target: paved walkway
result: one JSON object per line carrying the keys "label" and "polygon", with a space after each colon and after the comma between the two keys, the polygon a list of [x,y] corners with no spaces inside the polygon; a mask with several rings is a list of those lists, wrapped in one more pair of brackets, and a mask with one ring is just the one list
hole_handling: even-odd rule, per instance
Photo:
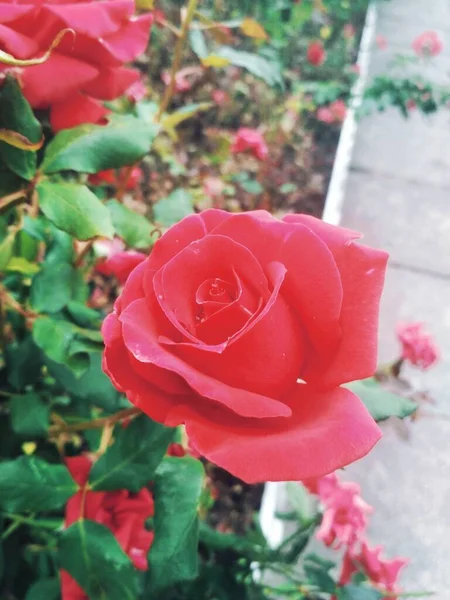
{"label": "paved walkway", "polygon": [[[450,113],[443,111],[428,120],[417,114],[405,121],[394,109],[361,120],[345,194],[342,224],[364,232],[366,243],[388,250],[391,256],[382,308],[380,361],[392,360],[398,353],[394,330],[397,321],[420,320],[428,324],[442,351],[442,360],[438,366],[425,373],[410,371],[414,380],[432,393],[440,411],[450,415]],[[411,427],[409,439],[405,440],[391,424],[384,426],[384,438],[367,458],[347,470],[347,476],[360,482],[365,499],[376,508],[370,532],[371,539],[386,546],[388,554],[408,557],[412,560],[403,579],[404,587],[410,591],[433,590],[435,600],[450,600],[450,420],[424,418]],[[444,40],[445,50],[433,65],[420,67],[423,75],[440,83],[450,83],[450,0],[391,0],[380,3],[377,32],[385,36],[389,45],[387,50],[375,50],[371,63],[371,74],[383,73],[389,60],[398,52],[410,52],[412,38],[426,30],[434,28]]]}

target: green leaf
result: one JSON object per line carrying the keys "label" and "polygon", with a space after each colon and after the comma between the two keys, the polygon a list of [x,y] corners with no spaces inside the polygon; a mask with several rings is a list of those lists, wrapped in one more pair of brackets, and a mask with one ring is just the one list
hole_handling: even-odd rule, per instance
{"label": "green leaf", "polygon": [[336,590],[336,583],[329,573],[328,574],[329,569],[328,565],[324,565],[314,561],[308,561],[305,559],[303,566],[304,571],[310,584],[317,586],[321,593],[335,594]]}
{"label": "green leaf", "polygon": [[348,585],[337,589],[337,600],[380,600],[383,598],[383,594],[372,588],[359,586],[355,585]]}
{"label": "green leaf", "polygon": [[31,262],[24,257],[20,256],[11,258],[7,265],[6,270],[9,272],[14,272],[22,274],[26,276],[30,276],[35,274],[39,272],[40,268],[36,263]]}
{"label": "green leaf", "polygon": [[393,393],[385,389],[373,378],[352,382],[346,386],[357,395],[360,397],[372,416],[377,421],[381,421],[393,416],[400,418],[404,418],[414,413],[417,409],[417,404],[408,399]]}
{"label": "green leaf", "polygon": [[17,391],[23,390],[27,385],[34,384],[40,375],[42,363],[41,352],[34,342],[31,335],[20,342],[7,346],[6,359],[8,379],[8,383]]}
{"label": "green leaf", "polygon": [[33,323],[33,338],[38,347],[42,349],[45,354],[52,360],[59,363],[66,363],[68,354],[67,353],[71,342],[75,334],[74,330],[70,323],[62,320],[55,320],[49,317],[40,317]]}
{"label": "green leaf", "polygon": [[91,327],[97,328],[100,326],[102,319],[101,315],[95,310],[84,305],[83,303],[75,301],[70,301],[66,307],[66,309],[70,316],[77,325],[88,328]]}
{"label": "green leaf", "polygon": [[44,579],[40,579],[31,585],[26,594],[25,600],[59,600],[60,596],[60,581],[56,578],[46,578]]}
{"label": "green leaf", "polygon": [[74,270],[72,266],[66,263],[57,264],[45,265],[41,271],[34,276],[31,288],[31,303],[34,309],[39,312],[52,313],[58,312],[72,300],[72,282],[74,278]]}
{"label": "green leaf", "polygon": [[122,238],[129,247],[140,249],[146,249],[153,245],[154,241],[151,236],[151,232],[155,226],[145,217],[131,210],[124,205],[114,200],[110,200],[107,204],[111,216],[112,222],[118,236]]}
{"label": "green leaf", "polygon": [[65,466],[50,464],[40,458],[29,456],[22,456],[14,460],[0,463],[0,507],[4,510],[11,513],[19,513],[27,511],[35,512],[55,510],[65,505],[67,501],[79,489]]}
{"label": "green leaf", "polygon": [[85,124],[75,128],[59,132],[47,147],[44,159],[41,168],[44,173],[52,173],[69,170],[93,174],[103,170],[112,169],[134,164],[148,152],[159,128],[156,124],[149,123],[131,116],[123,116],[115,115],[106,126]]}
{"label": "green leaf", "polygon": [[309,522],[313,516],[317,513],[316,507],[316,503],[313,497],[301,482],[288,482],[286,485],[286,489],[289,505],[295,512],[301,523]]}
{"label": "green leaf", "polygon": [[7,234],[0,242],[0,271],[6,270],[6,267],[11,259],[13,252],[16,235],[15,231],[7,233]]}
{"label": "green leaf", "polygon": [[273,86],[278,85],[283,86],[283,79],[279,63],[270,61],[260,55],[244,51],[238,50],[228,46],[223,46],[216,51],[216,55],[228,59],[232,65],[244,68],[254,75],[264,80],[268,85]]}
{"label": "green leaf", "polygon": [[246,192],[257,195],[257,194],[261,194],[264,190],[263,186],[257,181],[255,180],[249,180],[241,182],[241,186]]}
{"label": "green leaf", "polygon": [[59,228],[80,240],[87,240],[95,236],[112,237],[115,233],[108,210],[88,187],[73,183],[55,183],[43,180],[37,187],[40,207],[45,216]]}
{"label": "green leaf", "polygon": [[203,32],[199,29],[191,29],[189,32],[189,39],[191,47],[193,51],[200,59],[208,56],[209,52]]}
{"label": "green leaf", "polygon": [[167,448],[173,437],[174,430],[154,422],[146,416],[142,415],[135,419],[125,428],[119,426],[114,444],[102,455],[94,465],[90,473],[89,479],[92,489],[102,491],[125,489],[136,492],[149,483],[166,452]]}
{"label": "green leaf", "polygon": [[[8,75],[0,88],[0,129],[5,129],[12,130],[26,137],[29,141],[37,143],[41,140],[42,134],[41,126],[39,122],[35,117],[32,109],[28,102],[23,95],[21,88],[17,80],[12,75]],[[36,172],[36,152],[12,147],[4,142],[0,142],[0,161],[7,165],[9,169],[21,177],[27,180],[31,180]]]}
{"label": "green leaf", "polygon": [[127,406],[119,393],[114,387],[109,379],[102,369],[102,355],[98,352],[90,354],[89,368],[78,380],[66,366],[48,360],[46,363],[50,373],[59,383],[63,388],[76,397],[82,399],[85,404],[90,404],[100,407],[109,412],[114,412],[122,406]]}
{"label": "green leaf", "polygon": [[13,431],[19,435],[32,437],[35,436],[42,436],[46,434],[49,426],[49,408],[36,393],[29,393],[22,396],[14,396],[10,402],[11,423]]}
{"label": "green leaf", "polygon": [[169,196],[158,201],[153,208],[155,220],[165,227],[169,227],[184,218],[184,217],[194,213],[192,202],[192,195],[186,190],[180,188],[173,191]]}
{"label": "green leaf", "polygon": [[112,532],[106,526],[86,519],[78,521],[61,533],[58,556],[60,566],[70,574],[85,591],[90,600],[134,600],[138,599],[137,576],[131,561],[122,549]]}
{"label": "green leaf", "polygon": [[202,487],[204,473],[202,463],[190,457],[180,458],[169,457],[164,459],[156,472],[154,483],[154,489],[155,510],[154,527],[155,537],[149,555],[149,563],[151,567],[148,576],[148,589],[155,591],[166,588],[177,583],[193,579],[197,576],[198,568],[198,556],[197,552],[198,538],[198,522],[197,513]]}

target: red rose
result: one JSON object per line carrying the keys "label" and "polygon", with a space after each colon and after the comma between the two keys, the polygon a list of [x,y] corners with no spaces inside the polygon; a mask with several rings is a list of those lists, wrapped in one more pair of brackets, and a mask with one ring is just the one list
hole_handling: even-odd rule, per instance
{"label": "red rose", "polygon": [[134,18],[134,0],[77,1],[73,0],[30,0],[26,3],[13,4],[0,0],[0,49],[10,53],[22,60],[42,55],[59,32],[66,27],[75,30],[75,36],[66,36],[44,64],[24,68],[20,77],[25,95],[34,109],[50,109],[50,121],[54,130],[68,128],[87,122],[98,122],[107,112],[101,101],[115,99],[126,91],[139,77],[139,71],[123,67],[124,63],[134,60],[147,46],[153,16],[149,14]]}
{"label": "red rose", "polygon": [[[73,478],[81,488],[74,496],[70,498],[66,506],[65,524],[66,528],[81,518],[90,519],[106,526],[112,531],[121,547],[128,555],[137,569],[142,570],[148,570],[147,556],[153,539],[153,533],[145,529],[145,521],[154,514],[153,498],[146,488],[141,489],[137,494],[124,490],[109,492],[99,492],[87,491],[83,489],[87,482],[92,464],[91,460],[86,456],[66,458],[67,466]],[[62,600],[87,600],[87,596],[74,579],[66,571],[61,571]]]}
{"label": "red rose", "polygon": [[321,41],[314,41],[309,44],[307,51],[307,60],[314,66],[321,66],[324,62],[326,58],[326,52]]}
{"label": "red rose", "polygon": [[256,158],[261,161],[267,160],[269,151],[265,141],[261,133],[254,129],[241,127],[236,134],[231,149],[231,153],[239,153],[248,151]]}
{"label": "red rose", "polygon": [[397,326],[397,333],[398,339],[401,345],[401,359],[407,361],[414,366],[416,366],[423,370],[427,370],[439,360],[439,351],[433,338],[424,329],[423,323],[402,323]]}
{"label": "red rose", "polygon": [[135,267],[139,265],[146,257],[146,255],[140,252],[132,250],[115,253],[105,259],[101,259],[99,263],[95,266],[97,272],[107,276],[115,276],[120,284],[124,284]]}
{"label": "red rose", "polygon": [[426,31],[413,40],[412,47],[414,51],[418,56],[423,57],[437,56],[442,52],[444,45],[438,34],[434,31]]}
{"label": "red rose", "polygon": [[154,420],[173,426],[184,423],[192,445],[199,453],[246,481],[303,480],[324,475],[365,455],[380,438],[380,431],[359,399],[339,384],[370,376],[376,367],[378,310],[387,258],[386,253],[353,242],[360,235],[304,215],[288,215],[280,222],[263,210],[234,215],[214,209],[182,219],[157,241],[150,256],[130,275],[113,313],[107,317],[102,328],[105,342],[104,368],[118,389]]}
{"label": "red rose", "polygon": [[130,172],[128,167],[124,167],[119,170],[117,174],[115,170],[111,169],[106,170],[90,175],[88,179],[92,185],[107,185],[120,188],[125,177],[126,179],[125,189],[129,191],[134,190],[139,184],[144,176],[141,168],[135,165]]}

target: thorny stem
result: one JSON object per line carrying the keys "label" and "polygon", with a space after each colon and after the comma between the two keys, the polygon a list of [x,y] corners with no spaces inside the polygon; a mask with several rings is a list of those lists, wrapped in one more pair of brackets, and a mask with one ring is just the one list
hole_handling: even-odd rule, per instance
{"label": "thorny stem", "polygon": [[174,51],[174,58],[171,69],[170,76],[170,83],[166,88],[162,99],[156,119],[157,123],[161,118],[161,117],[167,109],[174,93],[176,80],[176,75],[180,68],[182,59],[182,52],[186,41],[190,26],[194,16],[198,2],[198,0],[189,0],[186,13]]}
{"label": "thorny stem", "polygon": [[96,429],[102,428],[107,426],[111,426],[121,421],[138,416],[142,412],[137,407],[132,407],[120,411],[111,416],[95,419],[94,420],[80,423],[69,424],[65,423],[59,423],[49,428],[49,434],[53,436],[60,433],[71,432],[75,432]]}
{"label": "thorny stem", "polygon": [[37,318],[37,313],[27,311],[23,309],[19,302],[17,302],[0,284],[0,302],[6,306],[8,306],[12,309],[20,314],[26,318],[33,319]]}

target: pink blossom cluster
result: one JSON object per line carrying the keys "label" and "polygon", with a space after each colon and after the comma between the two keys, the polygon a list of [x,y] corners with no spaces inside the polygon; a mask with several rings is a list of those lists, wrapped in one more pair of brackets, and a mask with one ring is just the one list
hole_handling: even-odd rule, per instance
{"label": "pink blossom cluster", "polygon": [[425,331],[423,323],[417,322],[410,323],[400,323],[396,329],[398,339],[401,345],[401,359],[409,362],[411,365],[416,366],[423,370],[427,370],[439,360],[439,350],[432,336]]}
{"label": "pink blossom cluster", "polygon": [[313,481],[304,482],[308,489],[319,497],[320,501],[324,508],[323,519],[315,536],[327,546],[336,549],[344,548],[345,552],[339,581],[339,585],[343,586],[351,582],[353,575],[357,573],[362,573],[383,593],[389,594],[390,600],[395,600],[392,595],[400,592],[397,586],[398,575],[401,569],[408,561],[402,558],[387,560],[381,556],[383,550],[382,546],[371,547],[365,537],[368,521],[368,516],[373,512],[373,508],[365,502],[361,496],[360,486],[353,482],[343,482],[334,473]]}

